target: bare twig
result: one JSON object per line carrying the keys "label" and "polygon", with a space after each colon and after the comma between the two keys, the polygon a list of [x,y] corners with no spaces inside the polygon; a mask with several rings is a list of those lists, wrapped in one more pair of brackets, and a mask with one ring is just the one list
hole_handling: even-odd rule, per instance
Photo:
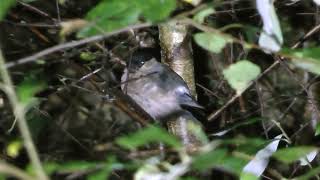
{"label": "bare twig", "polygon": [[39,180],[47,180],[48,178],[45,173],[42,167],[37,151],[35,147],[25,118],[24,105],[19,102],[16,94],[14,88],[11,78],[9,75],[9,73],[5,67],[5,62],[1,49],[0,51],[0,74],[4,85],[3,89],[7,95],[13,109],[13,111],[17,119],[17,121],[18,127],[22,136],[26,150]]}
{"label": "bare twig", "polygon": [[35,61],[40,58],[55,52],[68,49],[79,46],[89,43],[100,41],[111,36],[124,32],[125,32],[131,29],[138,29],[151,26],[151,24],[149,23],[142,23],[144,24],[139,24],[125,27],[125,28],[117,30],[112,32],[94,36],[80,40],[76,41],[74,41],[58,45],[48,48],[35,54],[28,57],[22,58],[13,62],[6,63],[5,66],[6,68],[10,68],[16,65],[20,65]]}
{"label": "bare twig", "polygon": [[21,170],[12,165],[8,164],[9,163],[1,162],[0,160],[0,174],[4,174],[15,177],[19,179],[26,180],[33,180],[34,178],[30,176]]}

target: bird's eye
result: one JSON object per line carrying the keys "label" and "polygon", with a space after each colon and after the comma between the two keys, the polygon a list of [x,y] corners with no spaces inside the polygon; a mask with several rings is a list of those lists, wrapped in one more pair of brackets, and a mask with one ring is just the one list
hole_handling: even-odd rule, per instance
{"label": "bird's eye", "polygon": [[139,65],[140,63],[140,67],[144,65],[145,61],[140,61]]}

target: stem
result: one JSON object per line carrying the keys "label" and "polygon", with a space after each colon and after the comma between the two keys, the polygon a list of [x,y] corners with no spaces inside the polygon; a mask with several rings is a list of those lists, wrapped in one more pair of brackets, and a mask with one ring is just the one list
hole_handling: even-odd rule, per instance
{"label": "stem", "polygon": [[16,116],[17,122],[18,127],[24,141],[24,144],[29,157],[34,168],[37,176],[39,180],[47,180],[48,178],[45,173],[41,164],[37,151],[35,147],[29,130],[26,122],[23,104],[19,102],[16,93],[15,93],[13,84],[8,72],[5,66],[5,62],[1,49],[0,50],[0,75],[2,79],[4,85],[3,89],[7,95],[13,109],[14,115]]}
{"label": "stem", "polygon": [[15,177],[19,179],[26,180],[33,180],[34,178],[30,176],[21,170],[12,165],[0,161],[0,173],[8,175]]}

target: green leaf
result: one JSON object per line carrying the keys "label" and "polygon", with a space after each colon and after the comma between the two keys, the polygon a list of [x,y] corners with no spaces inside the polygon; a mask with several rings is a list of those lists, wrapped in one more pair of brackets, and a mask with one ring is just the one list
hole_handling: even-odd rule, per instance
{"label": "green leaf", "polygon": [[41,81],[36,78],[35,74],[29,74],[17,87],[17,94],[19,98],[20,102],[27,105],[27,104],[31,103],[32,100],[35,94],[46,87],[46,85],[44,81]]}
{"label": "green leaf", "polygon": [[6,180],[6,179],[4,175],[0,174],[0,180]]}
{"label": "green leaf", "polygon": [[11,7],[17,2],[14,0],[0,0],[0,21],[4,18],[6,14],[10,7]]}
{"label": "green leaf", "polygon": [[168,17],[173,10],[175,9],[176,5],[176,4],[175,0],[147,0],[149,1],[141,0],[138,0],[134,1],[128,1],[131,2],[135,2],[137,6],[138,9],[142,11],[142,15],[148,20],[153,22],[162,20]]}
{"label": "green leaf", "polygon": [[281,149],[274,153],[273,156],[274,157],[279,160],[285,163],[289,163],[288,164],[300,159],[301,158],[305,156],[309,153],[315,150],[317,150],[317,148],[315,147],[299,146],[301,147],[297,147],[285,148]]}
{"label": "green leaf", "polygon": [[97,6],[88,12],[86,16],[86,20],[90,22],[88,26],[82,29],[77,35],[79,37],[86,37],[111,31],[125,27],[138,21],[139,14],[140,10],[128,2],[128,0],[105,0],[100,2]]}
{"label": "green leaf", "polygon": [[237,94],[241,94],[249,84],[251,81],[255,79],[261,72],[260,67],[247,60],[241,60],[231,65],[227,68],[223,70],[223,74],[225,78],[233,89],[236,90]]}
{"label": "green leaf", "polygon": [[255,174],[247,173],[243,172],[242,174],[241,172],[240,179],[241,180],[257,180],[260,178],[254,175]]}
{"label": "green leaf", "polygon": [[237,174],[240,174],[247,161],[241,158],[235,157],[230,153],[229,155],[228,150],[224,149],[216,149],[209,152],[203,153],[199,155],[194,157],[194,159],[192,163],[192,168],[196,170],[200,170],[203,171],[209,168],[222,168],[228,170]]}
{"label": "green leaf", "polygon": [[88,176],[88,180],[104,180],[108,179],[109,176],[113,169],[114,170],[118,170],[123,169],[123,165],[117,162],[116,158],[113,156],[112,156],[108,158],[107,161],[102,169],[97,172],[92,174]]}
{"label": "green leaf", "polygon": [[193,19],[199,23],[203,23],[205,18],[211,14],[215,13],[215,9],[211,7],[204,9],[197,13],[193,18]]}
{"label": "green leaf", "polygon": [[6,154],[12,158],[16,158],[19,155],[20,151],[23,147],[23,142],[22,144],[21,140],[15,140],[12,142],[10,142],[6,149]]}
{"label": "green leaf", "polygon": [[85,61],[91,61],[96,59],[97,58],[95,54],[90,52],[83,52],[80,54],[80,58]]}
{"label": "green leaf", "polygon": [[226,158],[227,154],[227,150],[223,149],[218,149],[205,153],[203,153],[199,155],[194,157],[192,164],[192,168],[197,170],[201,170],[203,171],[209,168],[211,168],[222,163],[225,158]]}
{"label": "green leaf", "polygon": [[224,36],[216,33],[198,33],[194,35],[194,37],[195,41],[198,45],[207,50],[216,53],[220,53],[222,49],[227,45],[225,44],[232,42],[232,38],[228,36]]}
{"label": "green leaf", "polygon": [[124,148],[130,149],[134,149],[142,145],[145,145],[151,142],[162,142],[168,145],[171,145],[173,148],[178,149],[182,146],[181,145],[177,138],[170,134],[164,130],[158,127],[153,126],[149,126],[149,127],[143,129],[133,134],[123,137],[117,138],[116,140],[117,144],[118,144]]}
{"label": "green leaf", "polygon": [[104,0],[95,7],[88,12],[86,16],[86,20],[90,22],[88,26],[82,29],[77,35],[79,37],[86,37],[94,35],[101,33],[108,32],[118,29],[126,27],[132,24],[137,23],[140,15],[141,15],[147,20],[152,22],[162,20],[170,15],[171,11],[175,9],[175,0],[147,0],[149,1],[137,0],[133,1],[129,0]]}
{"label": "green leaf", "polygon": [[281,53],[282,53],[290,57],[291,58],[291,62],[297,67],[316,74],[320,75],[320,48],[318,47],[315,47],[311,48],[307,48],[295,50],[284,49]]}
{"label": "green leaf", "polygon": [[315,135],[316,136],[318,136],[320,133],[320,124],[319,122],[316,126]]}

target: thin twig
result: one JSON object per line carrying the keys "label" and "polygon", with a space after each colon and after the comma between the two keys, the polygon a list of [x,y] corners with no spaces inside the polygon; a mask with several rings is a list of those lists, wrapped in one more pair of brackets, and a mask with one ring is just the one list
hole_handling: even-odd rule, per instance
{"label": "thin twig", "polygon": [[5,62],[1,49],[0,52],[0,74],[4,85],[3,89],[7,95],[13,109],[13,111],[17,119],[17,121],[18,127],[22,136],[26,150],[39,180],[47,180],[48,178],[45,173],[42,166],[36,149],[33,142],[30,131],[29,132],[28,126],[26,122],[24,109],[24,105],[19,102],[16,93],[15,93],[13,84],[10,75],[9,77],[9,73],[5,67]]}
{"label": "thin twig", "polygon": [[19,179],[26,180],[32,180],[35,178],[33,177],[32,177],[27,174],[23,171],[14,166],[9,164],[5,162],[1,162],[0,160],[0,174],[5,174],[10,176],[15,177]]}
{"label": "thin twig", "polygon": [[55,52],[72,48],[83,45],[89,43],[100,41],[111,36],[124,32],[125,32],[131,29],[138,29],[151,26],[153,24],[147,23],[142,23],[144,24],[139,24],[125,27],[125,28],[108,33],[102,34],[103,35],[98,35],[83,39],[82,40],[74,41],[58,45],[51,47],[32,55],[24,58],[22,58],[13,62],[6,63],[5,66],[6,68],[10,68],[16,65],[20,65],[35,61],[45,56]]}
{"label": "thin twig", "polygon": [[209,120],[207,121],[211,121],[213,120],[230,105],[239,97],[242,95],[243,91],[244,92],[250,87],[254,84],[254,82],[258,80],[270,71],[279,64],[279,60],[276,61],[271,65],[263,72],[257,77],[255,81],[251,81],[242,92],[242,93],[239,93],[235,95],[225,104],[220,109],[213,113],[209,115],[207,119]]}

